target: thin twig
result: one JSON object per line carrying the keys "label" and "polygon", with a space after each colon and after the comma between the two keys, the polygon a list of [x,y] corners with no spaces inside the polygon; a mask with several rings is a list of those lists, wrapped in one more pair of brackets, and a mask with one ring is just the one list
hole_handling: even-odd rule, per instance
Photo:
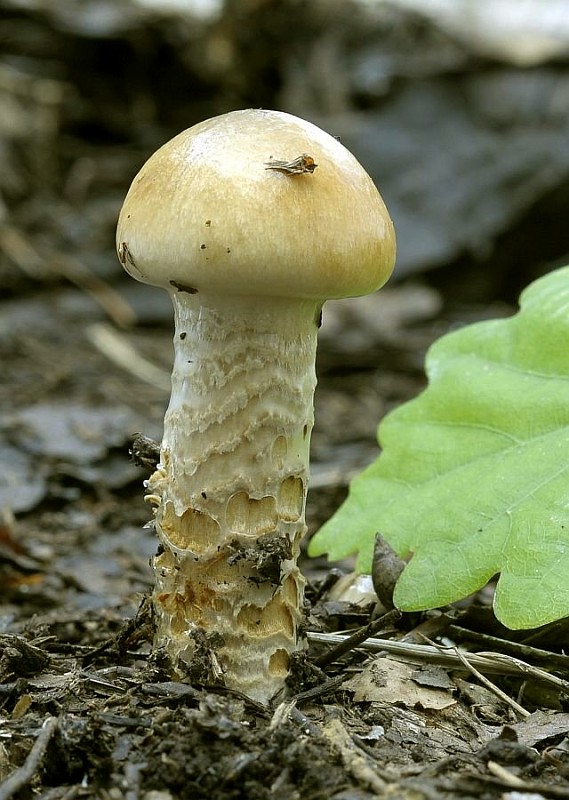
{"label": "thin twig", "polygon": [[47,717],[44,722],[41,731],[37,737],[23,765],[12,773],[0,786],[0,800],[8,800],[12,797],[31,781],[39,767],[51,739],[56,730],[58,722],[56,717]]}
{"label": "thin twig", "polygon": [[[468,774],[459,777],[456,781],[452,783],[452,789],[469,795],[480,792],[480,785],[497,789],[512,790],[512,783],[510,777],[506,780],[485,775],[475,774]],[[523,783],[523,790],[524,795],[538,796],[555,800],[569,800],[569,790],[563,786],[558,786],[528,781]],[[449,785],[445,782],[441,782],[441,789],[448,793]],[[522,788],[520,785],[518,792]]]}
{"label": "thin twig", "polygon": [[358,647],[375,634],[387,632],[397,620],[401,618],[401,612],[394,609],[369,623],[356,631],[352,634],[346,637],[334,647],[314,661],[315,665],[321,668],[329,665],[337,660],[350,651]]}
{"label": "thin twig", "polygon": [[[569,682],[513,657],[498,653],[468,653],[469,663],[484,673],[529,677],[569,694]],[[428,662],[455,669],[462,666],[461,662],[453,648],[448,649],[426,645],[420,645],[381,639],[369,638],[360,647],[371,652],[385,652],[399,657],[411,662],[423,663]],[[307,637],[310,642],[332,645],[337,645],[348,637],[338,634],[308,632]]]}
{"label": "thin twig", "polygon": [[307,701],[308,700],[313,700],[317,697],[319,697],[340,687],[342,683],[346,680],[345,674],[339,674],[321,684],[300,692],[294,696],[294,701],[298,703]]}
{"label": "thin twig", "polygon": [[295,724],[299,726],[306,735],[311,735],[314,737],[320,737],[323,735],[319,726],[310,719],[297,708],[295,706],[290,710],[289,717]]}
{"label": "thin twig", "polygon": [[526,718],[530,716],[530,713],[513,699],[501,690],[472,665],[463,653],[459,649],[455,647],[454,650],[458,657],[471,673],[475,675],[478,680],[499,698],[514,709],[517,713]]}
{"label": "thin twig", "polygon": [[82,262],[75,258],[58,253],[47,263],[53,273],[59,273],[81,290],[90,296],[106,313],[115,324],[122,328],[131,328],[137,321],[135,312],[126,300],[109,284],[93,272]]}
{"label": "thin twig", "polygon": [[525,782],[517,776],[513,775],[511,772],[501,765],[493,761],[489,761],[487,765],[488,769],[491,773],[505,784],[511,788],[523,789],[525,785]]}
{"label": "thin twig", "polygon": [[339,753],[345,769],[354,777],[358,785],[371,790],[374,796],[379,797],[385,796],[386,781],[378,773],[374,765],[370,764],[370,758],[359,749],[340,719],[332,716],[323,727],[323,734],[328,741]]}
{"label": "thin twig", "polygon": [[274,712],[269,726],[270,730],[274,730],[281,726],[286,721],[290,720],[300,727],[305,734],[318,737],[322,736],[322,732],[318,726],[304,714],[296,708],[296,697],[279,704]]}
{"label": "thin twig", "polygon": [[531,646],[523,643],[510,641],[484,633],[473,631],[452,623],[448,628],[448,634],[454,641],[461,642],[465,641],[485,645],[485,649],[493,648],[502,653],[523,659],[534,664],[541,665],[551,668],[569,669],[569,656]]}
{"label": "thin twig", "polygon": [[74,800],[82,790],[81,786],[76,784],[76,785],[69,787],[64,786],[54,787],[50,789],[38,796],[37,800]]}
{"label": "thin twig", "polygon": [[49,281],[61,275],[91,297],[119,327],[130,328],[136,321],[136,315],[133,309],[117,290],[89,269],[86,264],[73,257],[44,248],[41,252],[15,227],[5,224],[0,227],[0,250],[6,253],[13,263],[34,281]]}
{"label": "thin twig", "polygon": [[102,323],[94,323],[86,329],[87,336],[94,346],[110,360],[123,369],[141,380],[162,390],[169,391],[171,382],[169,373],[153,364],[145,358],[120,334],[109,325]]}

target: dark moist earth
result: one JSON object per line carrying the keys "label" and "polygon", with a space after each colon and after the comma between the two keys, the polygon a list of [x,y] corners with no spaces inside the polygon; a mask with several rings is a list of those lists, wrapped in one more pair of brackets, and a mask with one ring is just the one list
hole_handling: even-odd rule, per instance
{"label": "dark moist earth", "polygon": [[[349,479],[376,456],[375,429],[383,414],[422,389],[424,351],[439,334],[467,322],[511,313],[519,288],[567,254],[568,175],[563,117],[546,102],[550,86],[560,93],[567,84],[566,64],[540,65],[529,82],[509,65],[477,58],[422,20],[388,11],[372,25],[348,0],[301,4],[295,0],[245,4],[229,2],[216,24],[177,19],[130,4],[81,3],[20,4],[0,0],[3,17],[0,41],[0,361],[0,798],[92,798],[107,800],[245,799],[364,800],[369,797],[528,800],[569,797],[569,673],[566,620],[536,631],[510,632],[498,625],[491,611],[492,586],[454,607],[402,617],[345,584],[352,565],[303,559],[309,648],[294,666],[287,693],[268,709],[206,681],[212,662],[206,645],[193,682],[173,682],[159,653],[151,654],[150,559],[156,547],[142,485],[152,466],[168,394],[171,359],[171,311],[167,295],[125,279],[113,251],[114,224],[122,198],[139,164],[160,142],[195,121],[239,106],[281,107],[321,120],[329,130],[364,131],[350,146],[369,159],[377,142],[393,148],[378,159],[385,197],[398,213],[403,279],[371,298],[326,305],[320,343],[311,489],[308,508],[309,535],[332,514],[345,496]],[[365,628],[358,641],[341,653],[311,634],[350,634]],[[435,110],[443,125],[424,123],[416,106]],[[387,606],[391,587],[384,576],[375,585]],[[493,90],[511,103],[483,107]],[[365,638],[371,633],[385,642],[373,652]],[[420,177],[416,185],[398,183],[397,174]],[[383,53],[390,70],[378,73],[377,53]],[[494,196],[490,212],[477,193]],[[421,265],[442,267],[419,275]],[[498,150],[503,136],[508,158]]]}

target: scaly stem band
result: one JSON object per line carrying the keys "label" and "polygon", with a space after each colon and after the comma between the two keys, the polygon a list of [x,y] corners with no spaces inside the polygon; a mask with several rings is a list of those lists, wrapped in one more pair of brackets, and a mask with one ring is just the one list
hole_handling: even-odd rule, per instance
{"label": "scaly stem band", "polygon": [[245,297],[224,297],[180,292],[173,294],[175,317],[175,359],[170,403],[165,419],[160,465],[148,482],[148,498],[156,504],[156,528],[162,547],[154,562],[156,581],[154,600],[157,626],[156,643],[166,650],[178,674],[222,675],[225,683],[264,703],[282,688],[289,669],[291,655],[302,647],[297,628],[302,615],[303,581],[297,566],[300,541],[305,532],[305,506],[309,467],[309,446],[313,420],[316,338],[320,305],[317,301]]}

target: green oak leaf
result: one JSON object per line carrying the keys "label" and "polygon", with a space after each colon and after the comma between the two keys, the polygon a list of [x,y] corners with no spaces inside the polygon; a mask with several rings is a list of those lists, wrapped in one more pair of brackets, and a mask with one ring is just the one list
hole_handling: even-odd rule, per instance
{"label": "green oak leaf", "polygon": [[538,279],[522,293],[519,313],[507,319],[483,321],[444,336],[431,347],[425,361],[429,385],[418,397],[388,414],[379,426],[378,437],[383,453],[352,482],[347,500],[310,542],[309,555],[328,553],[333,560],[358,552],[357,568],[361,572],[370,572],[375,533],[379,531],[400,555],[413,555],[397,583],[394,601],[399,608],[410,611],[433,608],[458,600],[481,588],[493,575],[500,573],[494,603],[496,615],[506,626],[516,629],[536,627],[569,615],[569,266]]}

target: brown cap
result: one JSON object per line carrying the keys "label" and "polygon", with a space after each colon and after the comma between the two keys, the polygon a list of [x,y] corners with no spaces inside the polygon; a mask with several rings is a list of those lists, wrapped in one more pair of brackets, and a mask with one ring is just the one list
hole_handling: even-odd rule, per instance
{"label": "brown cap", "polygon": [[117,229],[117,250],[122,264],[134,278],[153,285],[217,293],[326,299],[367,294],[382,286],[392,272],[395,256],[395,236],[392,221],[374,184],[361,165],[340,142],[311,123],[282,112],[252,109],[236,111],[201,122],[170,140],[147,161],[133,181],[122,208]]}

